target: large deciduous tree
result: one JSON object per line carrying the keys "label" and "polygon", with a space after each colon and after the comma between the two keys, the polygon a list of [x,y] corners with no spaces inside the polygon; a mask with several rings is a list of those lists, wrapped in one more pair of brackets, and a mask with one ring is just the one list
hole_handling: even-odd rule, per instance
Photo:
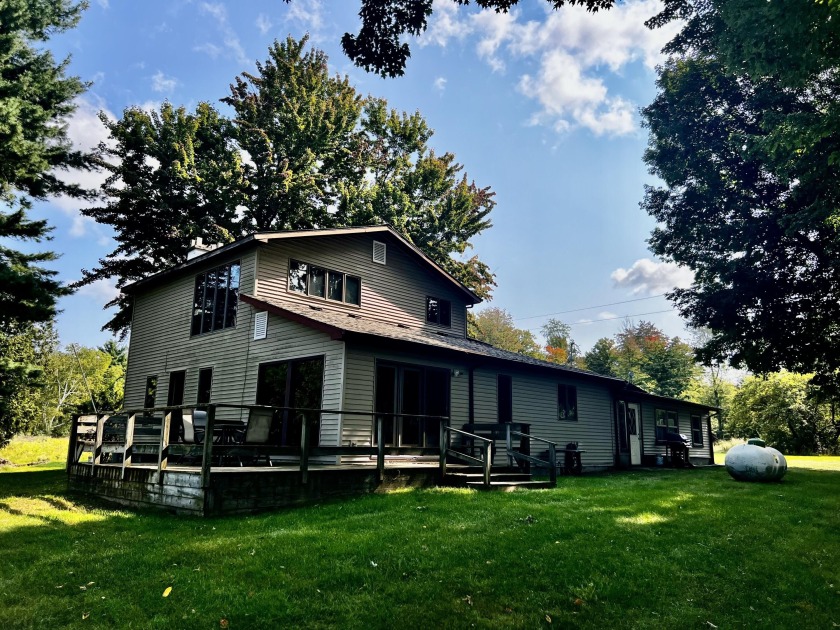
{"label": "large deciduous tree", "polygon": [[533,334],[528,330],[516,328],[511,315],[503,309],[496,307],[483,309],[472,318],[470,336],[500,349],[526,355],[533,358],[546,359],[542,351]]}
{"label": "large deciduous tree", "polygon": [[92,156],[74,149],[67,135],[66,126],[68,117],[75,109],[74,99],[85,91],[86,85],[77,77],[66,75],[69,59],[58,63],[51,53],[41,47],[52,35],[75,27],[85,5],[67,0],[6,0],[0,4],[0,206],[0,237],[4,242],[0,247],[0,382],[0,447],[9,438],[22,419],[14,417],[13,394],[37,383],[34,377],[38,372],[27,357],[14,350],[15,340],[27,335],[33,325],[50,320],[55,315],[57,299],[69,291],[55,280],[55,272],[42,266],[57,257],[51,252],[23,253],[10,246],[14,239],[39,242],[48,239],[49,229],[45,221],[32,221],[26,217],[33,200],[42,200],[61,194],[80,198],[89,194],[76,185],[59,178],[62,170],[92,168]]}
{"label": "large deciduous tree", "polygon": [[710,327],[713,335],[698,349],[703,360],[724,359],[759,373],[785,369],[796,372],[816,372],[821,383],[836,381],[840,364],[840,178],[836,177],[840,156],[840,21],[835,2],[776,3],[763,0],[673,1],[650,25],[658,26],[673,18],[688,19],[680,34],[665,49],[672,55],[659,72],[657,98],[642,112],[651,137],[644,159],[664,185],[648,188],[642,206],[660,223],[649,241],[655,254],[693,269],[694,285],[671,294],[680,312],[694,327]]}
{"label": "large deciduous tree", "polygon": [[[427,144],[433,133],[419,113],[410,115],[390,110],[383,99],[362,98],[345,78],[329,76],[326,56],[318,50],[306,52],[306,40],[287,39],[270,47],[268,60],[258,65],[256,74],[242,74],[231,87],[231,96],[223,99],[236,113],[229,120],[205,103],[192,113],[165,103],[158,113],[129,108],[118,122],[102,118],[111,134],[111,143],[101,146],[103,164],[111,173],[103,189],[106,204],[82,212],[115,229],[118,247],[93,270],[85,271],[80,285],[115,277],[118,287],[185,260],[192,238],[218,243],[258,231],[315,228],[390,223],[441,266],[482,297],[488,298],[495,281],[487,265],[476,257],[463,259],[472,238],[491,225],[488,216],[495,204],[492,192],[469,181],[452,153],[436,154]],[[120,307],[106,328],[117,334],[126,334],[131,318],[131,301],[121,294],[108,305]]]}

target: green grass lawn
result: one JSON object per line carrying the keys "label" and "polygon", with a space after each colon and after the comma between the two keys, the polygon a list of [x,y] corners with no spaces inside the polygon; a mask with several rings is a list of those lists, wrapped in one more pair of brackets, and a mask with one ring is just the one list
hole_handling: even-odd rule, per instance
{"label": "green grass lawn", "polygon": [[[26,466],[56,463],[64,464],[67,456],[68,438],[56,438],[41,436],[17,436],[5,447],[0,450],[0,470],[9,466]],[[2,462],[11,462],[6,465]]]}
{"label": "green grass lawn", "polygon": [[67,494],[64,473],[49,466],[5,469],[0,476],[0,627],[277,628],[481,627],[684,628],[738,627],[831,628],[840,623],[840,458],[791,458],[792,468],[781,484],[749,484],[732,481],[723,469],[666,470],[561,478],[556,489],[503,494],[437,489],[376,495],[256,516],[203,519],[103,509],[92,501]]}

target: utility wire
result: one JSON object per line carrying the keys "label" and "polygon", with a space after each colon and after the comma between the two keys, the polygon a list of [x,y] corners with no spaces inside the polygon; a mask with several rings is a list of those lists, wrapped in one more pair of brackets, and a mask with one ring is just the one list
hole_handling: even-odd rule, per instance
{"label": "utility wire", "polygon": [[610,306],[646,300],[665,296],[665,293],[651,296],[598,305],[573,309],[557,312],[540,315],[516,318],[514,318],[514,321],[518,321],[550,316],[577,312]]}
{"label": "utility wire", "polygon": [[[635,314],[629,314],[613,317],[600,319],[584,322],[577,322],[567,325],[571,327],[576,326],[622,319],[644,316],[649,315],[674,312],[672,308],[671,309],[663,310],[651,312]],[[526,329],[533,332],[541,329],[539,328]]]}

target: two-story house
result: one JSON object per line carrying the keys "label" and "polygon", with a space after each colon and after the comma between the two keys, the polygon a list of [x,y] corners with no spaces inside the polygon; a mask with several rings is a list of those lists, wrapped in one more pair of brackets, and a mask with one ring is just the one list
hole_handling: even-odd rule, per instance
{"label": "two-story house", "polygon": [[[679,432],[691,437],[690,458],[697,464],[712,460],[708,407],[648,394],[625,381],[496,349],[467,337],[467,310],[481,300],[389,226],[253,234],[125,287],[134,300],[125,401],[126,408],[208,403],[255,404],[349,412],[390,414],[384,424],[384,443],[395,446],[435,446],[440,438],[437,421],[416,416],[450,416],[452,425],[513,422],[530,424],[532,434],[563,444],[577,441],[586,452],[583,459],[585,469],[650,464],[665,452],[664,433]],[[373,416],[325,412],[318,420],[316,435],[319,445],[371,445],[375,441]],[[279,444],[299,444],[299,429],[287,422],[274,438]],[[240,415],[241,409],[219,409],[219,414]]]}

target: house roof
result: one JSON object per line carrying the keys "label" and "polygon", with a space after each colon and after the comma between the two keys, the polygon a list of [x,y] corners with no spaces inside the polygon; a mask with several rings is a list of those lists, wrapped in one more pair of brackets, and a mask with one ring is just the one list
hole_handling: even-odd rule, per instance
{"label": "house roof", "polygon": [[396,239],[410,251],[463,293],[471,304],[479,304],[482,300],[476,294],[450,274],[404,236],[388,225],[375,225],[371,226],[265,232],[255,233],[201,255],[175,266],[129,284],[122,288],[123,294],[135,294],[140,290],[154,286],[193,267],[203,265],[210,261],[259,244],[289,239],[357,234],[369,234],[386,233]]}
{"label": "house roof", "polygon": [[598,380],[610,386],[624,390],[629,394],[648,397],[667,402],[715,410],[716,408],[675,398],[649,393],[621,378],[599,374],[572,366],[558,364],[503,350],[486,343],[444,331],[434,332],[424,328],[414,327],[349,311],[317,306],[288,300],[257,298],[247,294],[241,294],[240,299],[257,309],[264,310],[328,334],[334,339],[347,339],[354,336],[371,337],[402,342],[504,362],[514,363],[548,370],[569,376]]}

